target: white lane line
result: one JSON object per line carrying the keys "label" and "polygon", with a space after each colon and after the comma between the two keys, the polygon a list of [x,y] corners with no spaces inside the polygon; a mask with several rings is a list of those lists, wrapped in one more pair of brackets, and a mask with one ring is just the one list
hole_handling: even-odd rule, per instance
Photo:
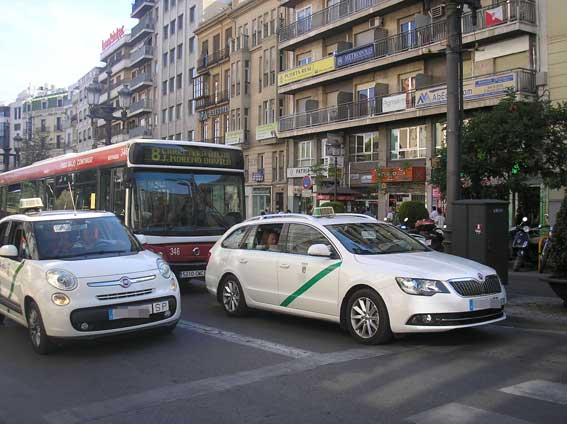
{"label": "white lane line", "polygon": [[253,348],[259,349],[273,353],[297,359],[304,358],[312,355],[315,353],[309,351],[271,342],[261,339],[246,336],[197,323],[183,320],[178,321],[178,327],[179,327],[206,335],[218,338],[223,340]]}
{"label": "white lane line", "polygon": [[379,348],[370,347],[326,354],[316,354],[300,359],[233,374],[184,383],[165,386],[143,392],[110,399],[76,407],[51,412],[43,416],[48,423],[57,424],[71,424],[82,423],[92,420],[102,419],[148,408],[155,408],[162,404],[175,401],[186,401],[199,396],[208,395],[263,381],[275,377],[298,374],[315,369],[322,366],[372,358],[393,353]]}
{"label": "white lane line", "polygon": [[476,423],[489,424],[530,424],[527,421],[485,410],[472,407],[467,405],[456,403],[449,403],[420,413],[407,418],[407,420],[416,424],[472,424]]}
{"label": "white lane line", "polygon": [[532,380],[520,384],[507,387],[500,389],[500,391],[510,394],[520,396],[527,397],[563,405],[567,405],[567,384],[558,383],[542,380]]}

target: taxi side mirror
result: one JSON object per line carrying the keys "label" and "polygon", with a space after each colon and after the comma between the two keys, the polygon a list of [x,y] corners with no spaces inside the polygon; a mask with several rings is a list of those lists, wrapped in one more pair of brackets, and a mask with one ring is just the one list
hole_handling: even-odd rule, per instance
{"label": "taxi side mirror", "polygon": [[0,257],[7,257],[9,258],[18,257],[18,250],[16,246],[12,245],[5,245],[1,247],[0,248]]}
{"label": "taxi side mirror", "polygon": [[310,246],[307,253],[309,256],[330,257],[331,257],[331,251],[328,246],[327,246],[323,244],[315,244]]}

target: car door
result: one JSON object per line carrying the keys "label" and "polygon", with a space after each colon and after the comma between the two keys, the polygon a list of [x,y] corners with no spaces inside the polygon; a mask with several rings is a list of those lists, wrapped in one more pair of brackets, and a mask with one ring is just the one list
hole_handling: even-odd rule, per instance
{"label": "car door", "polygon": [[234,251],[232,254],[238,270],[238,275],[240,282],[248,297],[255,302],[273,305],[277,303],[277,282],[276,275],[277,259],[281,251],[278,243],[269,246],[266,244],[270,234],[277,234],[278,239],[282,232],[283,224],[264,224],[253,227],[246,237],[240,249]]}
{"label": "car door", "polygon": [[[0,307],[5,311],[8,307],[8,296],[10,285],[10,280],[8,271],[10,262],[9,262],[8,258],[2,257],[0,255]],[[0,226],[0,246],[7,244],[6,241],[8,234],[10,223],[10,221],[4,221]]]}
{"label": "car door", "polygon": [[[312,226],[304,224],[289,224],[285,238],[285,252],[279,256],[277,269],[278,291],[278,304],[285,307],[334,316],[338,315],[338,289],[341,260],[332,244],[320,230]],[[331,257],[321,257],[311,256],[307,254],[309,247],[314,244],[324,244],[330,247],[333,253]]]}
{"label": "car door", "polygon": [[18,250],[18,257],[14,258],[10,258],[4,257],[0,259],[1,276],[2,286],[1,301],[2,305],[18,313],[22,313],[22,297],[21,282],[17,280],[21,270],[24,265],[26,260],[30,258],[26,235],[23,222],[13,221],[7,230],[7,237],[4,237],[5,244],[14,245]]}

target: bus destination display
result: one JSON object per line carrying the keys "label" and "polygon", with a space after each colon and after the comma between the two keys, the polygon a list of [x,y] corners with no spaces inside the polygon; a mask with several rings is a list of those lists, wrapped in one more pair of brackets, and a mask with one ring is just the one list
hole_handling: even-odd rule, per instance
{"label": "bus destination display", "polygon": [[222,149],[216,149],[204,147],[176,145],[167,146],[152,144],[137,144],[131,147],[130,160],[131,164],[146,165],[165,165],[178,166],[201,167],[223,168],[230,169],[243,169],[243,164],[242,153],[236,150]]}

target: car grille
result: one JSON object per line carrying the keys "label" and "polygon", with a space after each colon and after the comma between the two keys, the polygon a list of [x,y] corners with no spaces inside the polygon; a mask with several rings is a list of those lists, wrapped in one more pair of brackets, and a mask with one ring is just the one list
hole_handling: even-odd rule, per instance
{"label": "car grille", "polygon": [[146,295],[152,293],[154,289],[150,288],[151,289],[146,289],[134,291],[117,293],[110,294],[106,294],[98,295],[96,296],[98,300],[108,300],[128,298]]}
{"label": "car grille", "polygon": [[475,279],[448,281],[458,294],[464,297],[468,297],[500,293],[502,289],[497,275],[488,275],[483,282]]}

